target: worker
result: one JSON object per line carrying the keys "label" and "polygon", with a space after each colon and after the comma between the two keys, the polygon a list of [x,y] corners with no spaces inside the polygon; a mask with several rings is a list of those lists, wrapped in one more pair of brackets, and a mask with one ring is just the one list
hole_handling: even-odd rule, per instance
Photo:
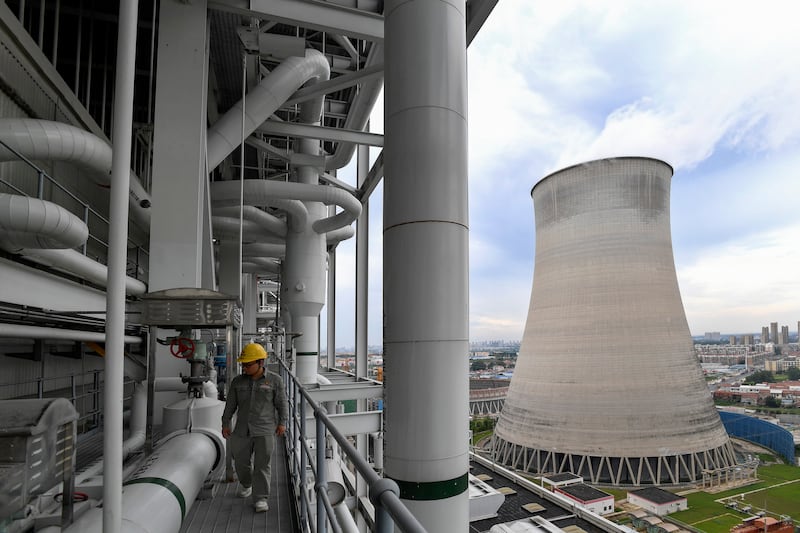
{"label": "worker", "polygon": [[[280,376],[266,369],[267,352],[258,342],[245,345],[237,362],[242,364],[242,374],[232,379],[222,418],[222,434],[229,442],[240,487],[237,493],[239,497],[246,498],[252,494],[255,512],[266,512],[269,508],[267,501],[270,489],[270,461],[274,445],[274,435],[282,436],[285,432],[288,415],[288,408],[284,384]],[[231,423],[234,413],[238,413],[235,428],[231,429]]]}

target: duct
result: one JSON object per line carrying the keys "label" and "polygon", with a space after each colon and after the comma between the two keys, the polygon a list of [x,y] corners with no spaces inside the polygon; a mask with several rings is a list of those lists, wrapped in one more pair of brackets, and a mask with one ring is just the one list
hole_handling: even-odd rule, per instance
{"label": "duct", "polygon": [[88,226],[71,212],[52,202],[12,194],[0,194],[0,247],[14,253],[24,248],[55,248],[60,249],[77,247],[85,243],[88,237]]}
{"label": "duct", "polygon": [[[372,110],[383,87],[383,77],[376,77],[364,82],[360,87],[357,95],[351,105],[343,126],[344,129],[363,131],[368,123]],[[326,157],[325,170],[334,170],[342,168],[351,160],[356,144],[340,142],[332,155]],[[383,43],[374,43],[364,67],[381,64],[384,60]]]}
{"label": "duct", "polygon": [[[215,216],[212,217],[213,233],[215,237],[221,240],[230,240],[237,241],[240,237],[239,232],[240,222],[239,218],[234,218]],[[248,220],[241,220],[242,234],[242,240],[250,242],[275,243],[279,244],[284,242],[284,238],[267,233],[257,224]]]}
{"label": "duct", "polygon": [[352,226],[346,226],[326,233],[326,244],[328,247],[335,246],[340,242],[354,237],[355,231]]}
{"label": "duct", "polygon": [[[220,452],[211,437],[204,433],[193,432],[175,435],[157,448],[148,460],[147,464],[136,473],[134,477],[125,482],[122,503],[122,531],[128,533],[176,533],[180,530],[182,519],[195,500],[208,474],[220,460]],[[95,508],[85,513],[64,531],[68,533],[101,533],[103,523],[103,508]]]}
{"label": "duct", "polygon": [[[112,148],[106,141],[86,131],[65,123],[36,119],[14,118],[2,118],[0,122],[0,140],[28,159],[35,160],[74,162],[83,167],[92,170],[100,181],[98,184],[105,187],[111,184],[110,179],[112,164]],[[151,199],[135,175],[131,171],[129,196],[130,210],[134,220],[144,228],[149,229],[150,221],[150,213],[147,208],[151,203]],[[17,160],[17,156],[0,144],[0,162]]]}
{"label": "duct", "polygon": [[[261,195],[256,199],[250,200],[245,190],[245,202],[249,205],[262,205],[274,207],[283,210],[287,212],[292,223],[290,226],[295,228],[300,227],[305,227],[308,216],[307,210],[303,203],[297,200],[267,195]],[[240,201],[240,190],[238,181],[215,182],[211,184],[212,206],[219,207],[234,206],[238,208]],[[221,197],[215,197],[215,190],[224,191],[224,194],[217,193]],[[262,180],[246,180],[245,185],[250,181],[264,181]],[[238,236],[238,214],[237,217],[237,229],[236,231]],[[220,185],[227,183],[232,184],[226,186]],[[278,182],[265,182],[266,183],[280,183]]]}
{"label": "duct", "polygon": [[[335,187],[298,183],[252,179],[244,181],[244,200],[249,205],[270,205],[275,198],[289,199],[320,202],[327,205],[337,205],[344,210],[333,216],[316,220],[312,227],[318,233],[324,233],[347,226],[357,219],[361,212],[361,203],[351,194]],[[240,183],[235,181],[212,182],[211,193],[215,205],[229,205],[233,202],[239,203],[240,191]],[[303,221],[292,218],[290,224],[291,228],[295,229],[304,227]]]}
{"label": "duct", "polygon": [[145,442],[146,431],[147,405],[147,386],[142,382],[134,383],[134,388],[131,407],[130,428],[129,436],[122,444],[122,458],[126,457],[143,446]]}
{"label": "duct", "polygon": [[242,261],[261,267],[262,271],[273,273],[280,273],[280,264],[273,261],[268,258],[262,257],[245,257]]}
{"label": "duct", "polygon": [[[105,342],[107,335],[103,332],[95,332],[57,328],[12,324],[0,324],[0,337],[11,338],[21,338],[51,340],[66,340],[100,342]],[[123,341],[127,344],[140,344],[143,340],[139,337],[133,336],[125,336]]]}
{"label": "duct", "polygon": [[[287,225],[285,221],[256,207],[245,204],[242,208],[242,218],[258,224],[267,232],[280,236],[285,236],[287,232]],[[239,206],[232,206],[230,207],[217,207],[212,209],[212,215],[226,217],[239,218]]]}
{"label": "duct", "polygon": [[263,257],[283,257],[285,254],[285,244],[252,243],[243,244],[242,249],[243,256],[248,257],[254,257],[258,256]]}
{"label": "duct", "polygon": [[263,79],[244,99],[244,114],[241,101],[236,104],[221,117],[209,130],[207,136],[207,158],[209,170],[216,168],[242,141],[242,133],[244,128],[244,138],[248,137],[303,85],[310,80],[315,79],[328,80],[330,68],[326,59],[319,51],[308,49],[304,58],[289,57]]}
{"label": "duct", "polygon": [[[69,272],[98,285],[106,286],[108,275],[107,267],[72,249],[59,249],[47,250],[23,249],[16,252],[25,257],[41,264]],[[126,293],[133,295],[141,295],[148,291],[146,284],[132,277],[126,277]]]}

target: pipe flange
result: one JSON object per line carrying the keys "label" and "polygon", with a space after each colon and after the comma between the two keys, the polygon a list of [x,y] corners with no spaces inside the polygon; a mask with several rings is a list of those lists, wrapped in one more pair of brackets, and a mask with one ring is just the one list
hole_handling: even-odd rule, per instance
{"label": "pipe flange", "polygon": [[369,486],[369,499],[372,504],[377,507],[383,507],[380,501],[383,493],[388,491],[393,493],[399,497],[399,487],[394,480],[387,478],[382,478]]}

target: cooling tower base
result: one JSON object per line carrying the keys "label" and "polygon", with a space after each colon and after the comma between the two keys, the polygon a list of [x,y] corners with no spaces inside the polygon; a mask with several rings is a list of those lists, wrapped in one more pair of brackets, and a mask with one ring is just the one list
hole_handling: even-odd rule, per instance
{"label": "cooling tower base", "polygon": [[587,483],[620,486],[670,485],[677,486],[704,482],[704,478],[719,470],[728,469],[736,465],[735,455],[729,440],[723,445],[713,449],[698,452],[650,457],[623,457],[593,456],[535,449],[509,442],[495,436],[492,447],[493,458],[496,462],[520,471],[538,474],[572,473],[583,477]]}

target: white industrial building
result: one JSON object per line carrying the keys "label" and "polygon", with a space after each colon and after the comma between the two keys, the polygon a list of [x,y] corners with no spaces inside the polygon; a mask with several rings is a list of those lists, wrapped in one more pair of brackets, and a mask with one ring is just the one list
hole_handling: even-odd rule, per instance
{"label": "white industrial building", "polygon": [[628,502],[638,506],[651,513],[660,516],[664,516],[676,512],[688,509],[688,503],[687,498],[675,494],[669,491],[656,487],[648,487],[628,492]]}

